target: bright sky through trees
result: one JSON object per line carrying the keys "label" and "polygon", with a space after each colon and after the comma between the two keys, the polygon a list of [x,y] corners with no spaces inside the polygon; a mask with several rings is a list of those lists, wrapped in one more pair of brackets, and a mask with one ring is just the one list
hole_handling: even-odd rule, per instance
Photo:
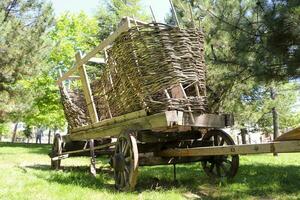
{"label": "bright sky through trees", "polygon": [[[78,12],[82,10],[91,15],[92,15],[96,12],[97,8],[103,2],[104,4],[104,0],[50,0],[53,4],[54,9],[57,16],[63,12],[69,11],[72,12]],[[156,18],[159,22],[163,22],[166,14],[169,10],[170,9],[170,5],[168,0],[142,0],[142,4],[149,13],[150,16],[150,13],[151,15],[149,6],[151,5],[152,8],[155,14]]]}

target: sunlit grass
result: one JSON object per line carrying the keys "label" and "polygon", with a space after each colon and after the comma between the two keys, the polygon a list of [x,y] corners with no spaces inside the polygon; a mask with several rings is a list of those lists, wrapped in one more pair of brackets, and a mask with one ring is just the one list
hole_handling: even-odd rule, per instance
{"label": "sunlit grass", "polygon": [[103,158],[97,159],[97,163],[98,173],[96,179],[88,174],[89,158],[71,158],[62,161],[63,169],[59,171],[51,171],[49,164],[50,160],[47,154],[51,146],[45,145],[9,144],[0,142],[0,199],[81,199],[120,199],[124,200],[129,199],[195,199],[300,199],[300,154],[281,154],[277,157],[273,157],[272,154],[251,156],[241,156],[241,162],[238,174],[234,180],[229,182],[223,180],[213,181],[204,174],[199,163],[180,165],[177,166],[177,183],[173,179],[173,166],[165,166],[141,167],[136,191],[132,193],[124,193],[115,191],[113,183],[113,173],[108,164],[108,158]]}

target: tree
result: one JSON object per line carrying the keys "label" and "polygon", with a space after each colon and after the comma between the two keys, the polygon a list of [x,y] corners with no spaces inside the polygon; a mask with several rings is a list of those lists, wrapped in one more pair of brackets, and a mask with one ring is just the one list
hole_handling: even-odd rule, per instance
{"label": "tree", "polygon": [[65,13],[58,17],[56,21],[56,25],[49,35],[51,39],[55,44],[52,50],[49,58],[49,62],[54,70],[51,71],[52,75],[57,76],[58,72],[57,70],[57,66],[60,65],[60,67],[71,68],[75,60],[75,53],[79,50],[86,51],[90,50],[97,45],[98,41],[97,36],[98,30],[98,26],[96,18],[90,17],[83,12],[77,14]]}
{"label": "tree", "polygon": [[101,41],[111,34],[116,28],[121,19],[126,16],[133,17],[140,20],[148,21],[150,18],[142,8],[140,0],[105,0],[105,3],[100,6],[96,16],[98,20],[99,29],[98,34],[98,35]]}
{"label": "tree", "polygon": [[9,130],[10,132],[9,127],[10,126],[6,123],[0,123],[0,142],[2,140],[2,136],[10,135],[9,134]]}
{"label": "tree", "polygon": [[0,104],[0,117],[3,121],[7,116],[7,114],[14,110],[14,99],[19,95],[17,91],[14,90],[18,81],[37,74],[42,68],[44,59],[48,50],[47,41],[45,37],[47,33],[47,29],[52,26],[53,17],[51,5],[37,0],[3,0],[0,4],[0,64],[1,68],[0,73],[0,93],[1,97]]}
{"label": "tree", "polygon": [[46,127],[50,129],[63,129],[65,124],[64,114],[63,111],[55,81],[52,77],[47,74],[44,74],[28,82],[26,89],[31,91],[31,92],[36,94],[35,98],[32,101],[31,107],[23,118],[23,120],[26,124],[28,126]]}
{"label": "tree", "polygon": [[[249,1],[245,0],[215,1],[208,0],[204,1],[188,0],[183,1],[175,0],[174,2],[181,26],[188,27],[192,27],[194,23],[197,28],[200,23],[205,32],[205,56],[208,68],[207,79],[210,112],[233,112],[240,127],[257,124],[264,128],[270,128],[270,112],[272,108],[277,107],[280,114],[280,123],[287,120],[291,123],[285,123],[291,125],[293,121],[288,119],[288,116],[294,115],[290,106],[295,103],[295,92],[282,92],[274,101],[270,97],[270,88],[272,87],[279,91],[285,87],[295,87],[287,84],[289,79],[294,78],[299,76],[299,68],[294,67],[297,62],[299,67],[298,57],[298,49],[300,34],[298,30],[299,26],[299,20],[296,22],[291,22],[300,16],[299,5],[296,1]],[[277,37],[281,38],[279,46],[273,38]],[[168,22],[174,24],[174,20],[169,15]],[[193,12],[193,19],[192,21],[190,10],[190,5]],[[278,27],[283,27],[284,30],[278,31]],[[291,16],[286,14],[291,12]]]}

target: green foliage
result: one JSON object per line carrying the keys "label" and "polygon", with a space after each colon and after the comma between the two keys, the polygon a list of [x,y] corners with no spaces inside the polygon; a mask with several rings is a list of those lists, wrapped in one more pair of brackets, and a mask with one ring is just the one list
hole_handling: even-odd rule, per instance
{"label": "green foliage", "polygon": [[[270,1],[266,0],[260,1],[239,0],[221,1],[203,0],[205,1],[191,0],[182,1],[176,0],[174,2],[181,26],[186,27],[201,26],[205,33],[205,57],[207,65],[207,81],[209,100],[209,106],[212,112],[230,112],[234,113],[238,127],[258,125],[265,130],[272,128],[272,119],[271,108],[276,107],[279,113],[280,128],[299,126],[299,114],[295,113],[292,109],[293,104],[297,101],[296,96],[300,94],[296,92],[299,87],[288,83],[288,79],[300,76],[299,69],[295,64],[299,66],[298,57],[300,40],[299,23],[300,12],[299,11],[300,5],[298,1]],[[275,101],[270,99],[270,86],[279,91]],[[174,20],[170,13],[167,21],[174,24]],[[193,13],[193,21],[189,8],[191,6]]]}
{"label": "green foliage", "polygon": [[121,19],[126,16],[133,17],[136,19],[146,21],[150,20],[150,16],[146,14],[141,5],[141,0],[105,0],[105,3],[100,6],[96,16],[97,16],[98,20],[99,30],[98,35],[101,41],[102,40],[106,38],[106,37],[110,35],[110,33],[114,31],[116,28]]}
{"label": "green foliage", "polygon": [[[68,68],[70,68],[74,62],[75,58],[75,54],[78,50],[87,51],[91,50],[98,42],[97,38],[98,28],[96,19],[89,16],[83,12],[77,14],[66,13],[58,17],[55,27],[49,34],[50,38],[55,44],[52,50],[50,55],[49,62],[52,66],[62,65]],[[54,73],[58,73],[56,70]]]}
{"label": "green foliage", "polygon": [[25,127],[25,129],[23,131],[24,136],[27,138],[31,138],[32,136],[33,131],[32,133],[32,127],[31,126],[27,124]]}
{"label": "green foliage", "polygon": [[30,108],[26,113],[23,120],[28,126],[42,126],[54,129],[58,128],[62,129],[64,127],[65,123],[64,115],[61,103],[60,102],[60,98],[56,84],[55,80],[50,76],[45,74],[31,80],[27,84],[27,90],[31,92],[36,94],[35,98],[32,100],[32,104]]}
{"label": "green foliage", "polygon": [[48,51],[48,43],[46,38],[47,30],[52,25],[53,19],[52,9],[51,6],[43,1],[35,0],[4,0],[0,2],[0,64],[1,68],[0,73],[0,116],[1,120],[6,119],[8,113],[15,111],[16,103],[16,99],[20,97],[18,88],[19,84],[18,81],[37,74],[43,69],[44,61]]}
{"label": "green foliage", "polygon": [[0,123],[0,137],[3,136],[11,134],[9,133],[10,129],[9,124],[5,123]]}

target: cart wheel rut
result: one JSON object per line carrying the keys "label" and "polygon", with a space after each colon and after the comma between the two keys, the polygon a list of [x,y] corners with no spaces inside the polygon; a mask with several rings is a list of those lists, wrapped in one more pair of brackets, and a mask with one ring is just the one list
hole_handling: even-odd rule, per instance
{"label": "cart wheel rut", "polygon": [[[238,170],[239,164],[239,156],[237,155],[230,155],[228,156],[222,155],[220,156],[209,156],[207,160],[203,161],[202,162],[202,166],[204,171],[209,177],[216,178],[233,178],[236,174]],[[221,130],[210,130],[205,136],[204,134],[203,140],[210,140],[213,142],[213,146],[217,146],[234,145],[234,142],[232,138],[225,132]]]}
{"label": "cart wheel rut", "polygon": [[118,138],[113,159],[114,176],[116,189],[123,191],[130,191],[134,190],[136,184],[138,172],[138,151],[137,142],[135,136],[135,131],[123,131]]}

